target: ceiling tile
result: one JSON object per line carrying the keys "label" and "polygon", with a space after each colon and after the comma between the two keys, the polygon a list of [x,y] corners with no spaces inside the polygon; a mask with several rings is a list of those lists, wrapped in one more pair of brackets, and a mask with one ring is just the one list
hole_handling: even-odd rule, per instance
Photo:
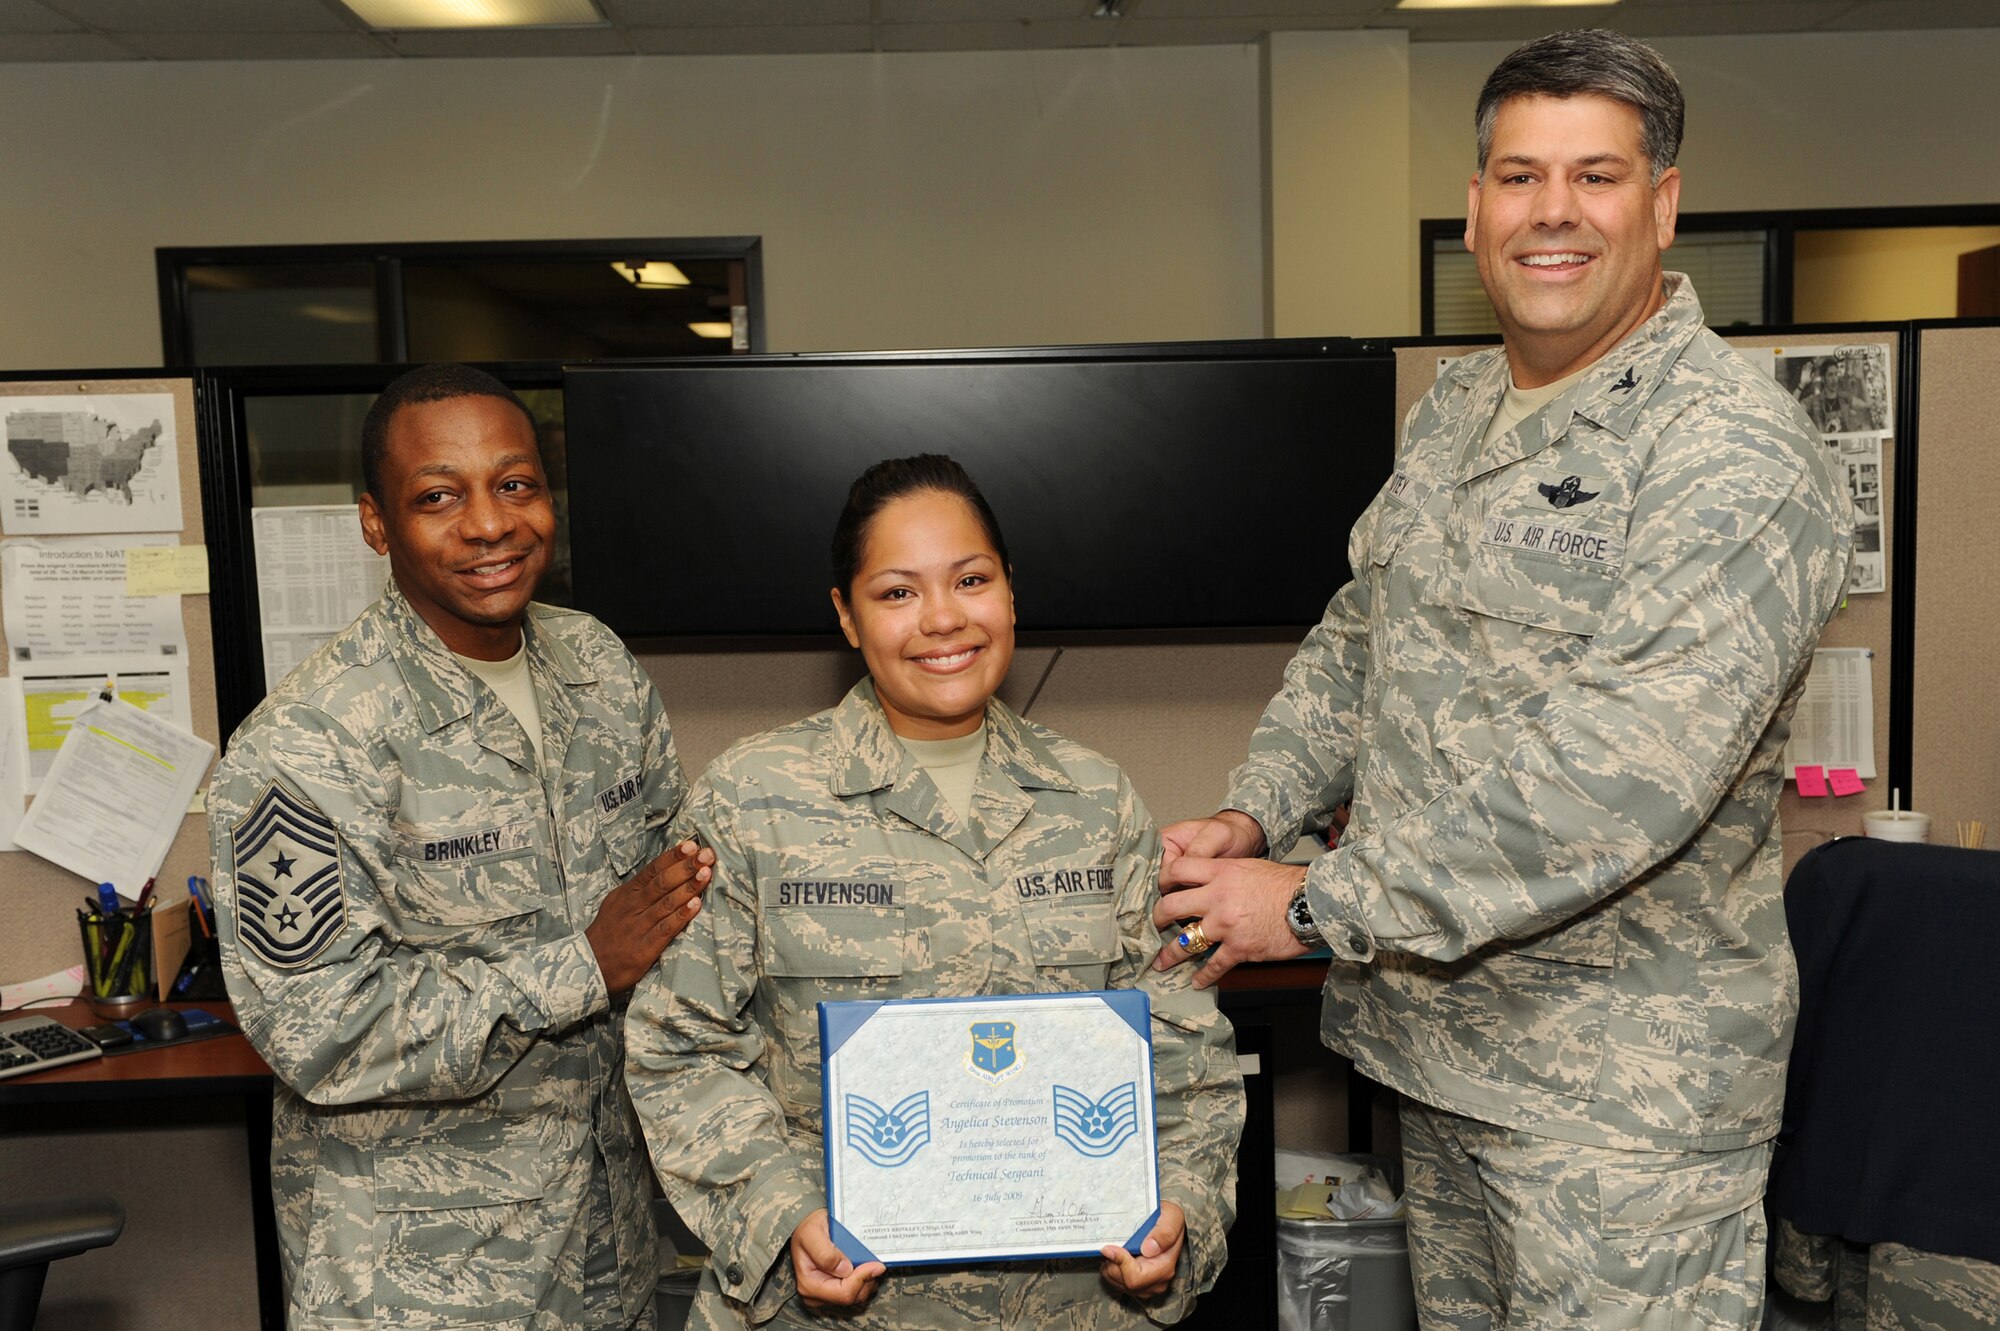
{"label": "ceiling tile", "polygon": [[1829,30],[1896,30],[1901,29],[2000,26],[2000,5],[1991,0],[1866,0],[1830,19],[1822,26]]}
{"label": "ceiling tile", "polygon": [[1618,21],[1619,6],[1592,6],[1566,8],[1390,11],[1370,21],[1369,26],[1380,29],[1403,28],[1410,32],[1412,41],[1453,41],[1524,40],[1567,28],[1602,26],[1623,27]]}
{"label": "ceiling tile", "polygon": [[48,33],[77,31],[77,25],[33,0],[0,0],[0,33]]}
{"label": "ceiling tile", "polygon": [[114,34],[121,32],[213,31],[218,32],[353,31],[353,25],[320,0],[101,0],[50,0],[50,6],[86,25]]}
{"label": "ceiling tile", "polygon": [[1840,10],[1840,4],[1830,5],[1821,0],[1756,0],[1752,3],[1685,3],[1673,5],[1621,4],[1616,23],[1619,30],[1635,36],[1686,36],[1811,31]]}
{"label": "ceiling tile", "polygon": [[119,42],[142,56],[162,60],[305,60],[391,57],[396,53],[366,33],[203,33],[120,33]]}
{"label": "ceiling tile", "polygon": [[1266,31],[1300,26],[1288,20],[1297,17],[1314,17],[1357,21],[1394,7],[1392,0],[1289,0],[1128,0],[1124,11],[1128,19],[1148,22],[1158,19],[1257,19]]}
{"label": "ceiling tile", "polygon": [[1222,19],[1126,19],[1120,25],[1119,42],[1128,45],[1175,45],[1238,44],[1256,41],[1273,31],[1308,31],[1355,30],[1367,25],[1367,15],[1338,16],[1324,15],[1307,17]]}
{"label": "ceiling tile", "polygon": [[0,62],[115,61],[137,58],[108,39],[91,33],[0,33]]}
{"label": "ceiling tile", "polygon": [[879,0],[879,19],[886,23],[949,22],[1009,22],[1090,18],[1097,0]]}
{"label": "ceiling tile", "polygon": [[1019,49],[1030,46],[1026,25],[1017,21],[993,21],[989,22],[939,22],[882,24],[876,30],[881,51],[974,51]]}
{"label": "ceiling tile", "polygon": [[873,30],[866,24],[839,25],[733,26],[656,28],[638,27],[626,31],[636,50],[649,54],[799,54],[868,51],[874,49]]}
{"label": "ceiling tile", "polygon": [[529,30],[507,30],[411,31],[379,34],[379,39],[400,54],[413,57],[466,58],[556,57],[630,54],[633,48],[628,40],[615,29],[607,26],[584,28],[552,28]]}
{"label": "ceiling tile", "polygon": [[870,0],[596,0],[601,10],[613,21],[632,27],[668,27],[685,26],[739,27],[778,24],[812,26],[829,26],[870,21]]}

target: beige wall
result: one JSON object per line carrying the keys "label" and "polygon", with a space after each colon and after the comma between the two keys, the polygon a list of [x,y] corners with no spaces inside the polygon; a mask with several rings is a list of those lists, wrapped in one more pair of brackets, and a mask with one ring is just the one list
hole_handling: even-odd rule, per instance
{"label": "beige wall", "polygon": [[1874,230],[1800,232],[1796,238],[1794,317],[1797,323],[1860,322],[1957,317],[1958,256],[2000,244],[2000,227],[1933,227]]}
{"label": "beige wall", "polygon": [[1256,337],[1263,333],[1257,50],[1243,46],[1111,51],[865,56],[6,66],[0,85],[0,229],[1,366],[149,365],[160,358],[153,247],[163,245],[755,234],[763,236],[770,348],[804,350]]}
{"label": "beige wall", "polygon": [[1269,332],[1277,337],[1411,332],[1418,328],[1417,218],[1411,213],[1409,134],[1410,45],[1404,32],[1274,33],[1264,45],[1264,138]]}
{"label": "beige wall", "polygon": [[[1384,335],[1414,331],[1414,220],[1462,213],[1473,98],[1506,43],[1409,43],[1392,34],[1289,33],[1264,52],[1249,46],[973,54],[8,66],[0,83],[0,196],[1,366],[145,365],[159,359],[152,250],[159,245],[757,234],[765,237],[769,346],[800,350],[1253,337],[1274,331]],[[2000,154],[1925,152],[1956,126],[2000,121],[2000,30],[1662,39],[1690,92],[1686,208],[1697,211],[1968,202],[2000,199]]]}
{"label": "beige wall", "polygon": [[[1681,77],[1688,103],[1682,208],[1689,211],[1901,206],[2000,201],[2000,153],[1974,150],[1963,128],[2000,122],[2000,83],[1991,76],[2000,59],[2000,29],[1896,33],[1830,33],[1658,39],[1655,44]],[[1485,75],[1510,48],[1509,43],[1417,43],[1411,51],[1411,178],[1418,217],[1462,217],[1465,185],[1474,165],[1472,110]]]}

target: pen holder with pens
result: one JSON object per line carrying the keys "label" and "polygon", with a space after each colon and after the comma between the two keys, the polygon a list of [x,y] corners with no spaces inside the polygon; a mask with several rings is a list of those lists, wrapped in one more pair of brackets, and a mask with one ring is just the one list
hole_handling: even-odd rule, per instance
{"label": "pen holder with pens", "polygon": [[78,911],[78,918],[86,962],[88,990],[86,996],[95,1013],[110,1020],[126,1017],[157,1002],[153,914],[151,906],[134,911]]}

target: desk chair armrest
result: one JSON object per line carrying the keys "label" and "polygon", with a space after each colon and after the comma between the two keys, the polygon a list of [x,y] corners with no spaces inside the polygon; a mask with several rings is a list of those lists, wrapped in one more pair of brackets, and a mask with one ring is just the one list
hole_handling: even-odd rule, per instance
{"label": "desk chair armrest", "polygon": [[106,1197],[85,1197],[0,1206],[0,1271],[46,1263],[110,1244],[120,1236],[126,1217],[121,1203]]}

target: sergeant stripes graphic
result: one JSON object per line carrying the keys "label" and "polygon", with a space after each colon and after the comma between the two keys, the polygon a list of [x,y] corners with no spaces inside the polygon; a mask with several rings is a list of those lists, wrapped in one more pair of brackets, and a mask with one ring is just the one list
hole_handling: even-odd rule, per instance
{"label": "sergeant stripes graphic", "polygon": [[885,1168],[895,1168],[907,1163],[931,1139],[927,1090],[910,1094],[887,1110],[864,1097],[850,1092],[845,1096],[847,1144],[872,1164]]}
{"label": "sergeant stripes graphic", "polygon": [[[344,918],[338,838],[326,816],[273,783],[235,830],[234,852],[239,906],[237,921],[239,939],[260,957],[279,967],[295,966],[313,957],[338,932]],[[261,858],[268,848],[286,867],[279,876]],[[278,881],[294,864],[299,865],[297,883]],[[296,908],[280,903],[299,902]],[[285,936],[296,928],[297,937]]]}
{"label": "sergeant stripes graphic", "polygon": [[1093,1100],[1083,1092],[1057,1084],[1053,1088],[1054,1126],[1055,1135],[1085,1157],[1100,1159],[1109,1157],[1138,1132],[1139,1122],[1136,1083],[1128,1082],[1113,1089],[1100,1100]]}

